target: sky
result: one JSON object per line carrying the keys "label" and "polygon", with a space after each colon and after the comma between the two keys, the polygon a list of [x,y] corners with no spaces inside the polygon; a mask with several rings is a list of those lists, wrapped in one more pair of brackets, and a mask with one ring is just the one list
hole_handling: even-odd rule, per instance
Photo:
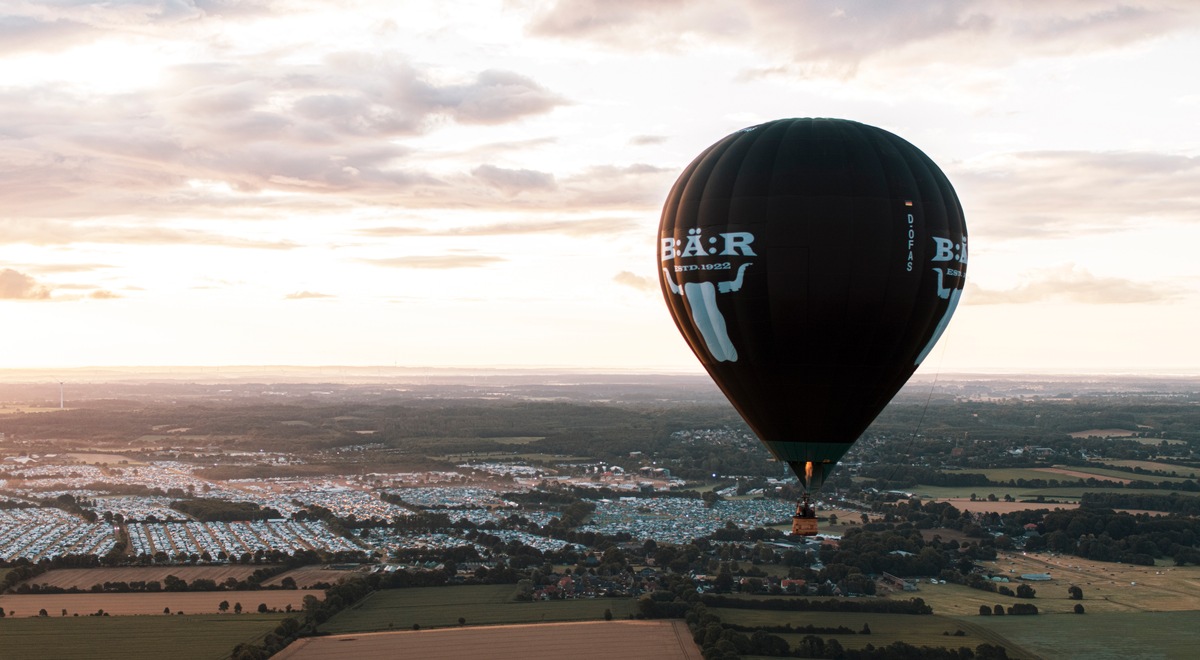
{"label": "sky", "polygon": [[664,199],[682,169],[708,145],[743,127],[782,117],[839,117],[876,125],[906,138],[938,163],[956,188],[965,211],[972,249],[963,303],[921,372],[1200,373],[1200,74],[1200,3],[1184,0],[845,1],[511,0],[445,3],[354,0],[14,0],[0,7],[0,368],[61,368],[115,365],[369,365],[700,371],[668,315],[656,281],[656,232]]}

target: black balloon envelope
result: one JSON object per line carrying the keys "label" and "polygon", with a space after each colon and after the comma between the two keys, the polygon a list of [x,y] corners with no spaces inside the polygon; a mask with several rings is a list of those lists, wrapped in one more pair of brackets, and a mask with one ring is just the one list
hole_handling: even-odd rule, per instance
{"label": "black balloon envelope", "polygon": [[922,151],[890,132],[853,121],[834,119],[781,119],[740,130],[712,145],[687,167],[673,187],[663,209],[658,244],[661,289],[677,327],[708,372],[772,454],[792,467],[807,492],[819,487],[832,468],[924,360],[945,329],[963,290],[967,258],[967,235],[961,205],[946,176]]}

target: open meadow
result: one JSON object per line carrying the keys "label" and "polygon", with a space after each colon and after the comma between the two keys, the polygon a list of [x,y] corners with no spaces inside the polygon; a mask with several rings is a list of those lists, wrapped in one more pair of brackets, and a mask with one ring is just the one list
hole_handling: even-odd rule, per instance
{"label": "open meadow", "polygon": [[217,660],[227,657],[238,643],[259,641],[274,629],[286,615],[280,614],[254,615],[250,616],[214,615],[99,617],[37,617],[0,620],[0,657],[24,660],[158,660],[164,658]]}
{"label": "open meadow", "polygon": [[[939,615],[829,612],[794,612],[771,610],[755,610],[712,607],[707,610],[720,617],[722,623],[749,626],[781,626],[790,624],[794,627],[812,626],[822,628],[847,627],[859,634],[813,633],[825,639],[836,639],[845,649],[860,649],[869,644],[879,648],[895,642],[903,642],[917,646],[957,648],[963,646],[973,649],[983,643],[1007,646],[1010,659],[1027,657],[1000,635],[967,621]],[[797,632],[793,633],[772,633],[786,639],[793,648],[809,633]],[[860,634],[865,625],[869,628],[871,634]]]}
{"label": "open meadow", "polygon": [[[1200,611],[1200,566],[1143,566],[1087,560],[1072,556],[1054,555],[1047,553],[1002,553],[994,563],[984,561],[983,566],[1010,579],[1009,589],[1016,589],[1021,574],[1050,573],[1051,581],[1025,582],[1035,589],[1037,596],[1033,600],[1016,598],[954,584],[933,585],[922,582],[916,596],[923,598],[938,614],[957,615],[978,615],[980,605],[1009,605],[1020,602],[1033,603],[1043,613],[1071,613],[1076,603],[1082,603],[1088,613],[1122,613],[1164,611]],[[1081,601],[1069,600],[1068,588],[1073,585],[1080,587],[1085,598]]]}
{"label": "open meadow", "polygon": [[0,595],[0,605],[10,617],[37,617],[40,610],[44,609],[54,618],[62,617],[62,609],[67,611],[67,618],[77,614],[81,617],[101,611],[113,615],[163,615],[165,608],[171,613],[202,614],[219,612],[219,605],[223,600],[229,603],[231,617],[235,603],[241,603],[245,616],[260,616],[257,611],[259,604],[266,604],[268,609],[283,611],[290,605],[292,609],[301,609],[304,596],[310,594],[323,600],[325,592],[317,590],[258,590],[252,591],[114,593]]}
{"label": "open meadow", "polygon": [[975,617],[979,626],[997,632],[1038,657],[1060,660],[1194,660],[1200,645],[1200,629],[1196,626],[1197,612],[1152,612],[1092,614],[1090,609],[1085,615],[1061,614],[1030,616]]}
{"label": "open meadow", "polygon": [[481,625],[593,620],[603,619],[606,608],[612,612],[614,619],[624,619],[636,612],[636,602],[633,598],[587,599],[522,602],[515,600],[516,588],[512,585],[472,585],[451,587],[427,587],[383,590],[375,592],[362,601],[336,615],[320,627],[321,632],[335,634],[344,633],[411,629],[415,623],[422,628],[457,626],[461,617],[470,625]]}

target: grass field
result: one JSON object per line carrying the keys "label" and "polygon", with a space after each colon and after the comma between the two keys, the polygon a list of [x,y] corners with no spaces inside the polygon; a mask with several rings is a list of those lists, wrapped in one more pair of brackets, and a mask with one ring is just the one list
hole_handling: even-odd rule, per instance
{"label": "grass field", "polygon": [[[1054,488],[1025,488],[1001,486],[947,487],[922,485],[917,485],[905,490],[914,494],[935,499],[967,498],[973,493],[982,498],[992,493],[1001,499],[1006,493],[1019,500],[1032,499],[1041,496],[1048,500],[1078,501],[1084,493],[1112,493],[1163,494],[1170,492],[1159,489],[1136,489],[1074,486]],[[1181,495],[1200,495],[1200,493],[1180,492]],[[1042,478],[1055,476],[1042,473]]]}
{"label": "grass field", "polygon": [[[709,608],[710,612],[720,617],[722,622],[750,626],[768,626],[781,625],[829,627],[844,626],[860,632],[864,625],[869,626],[871,634],[836,635],[823,633],[816,635],[826,639],[836,639],[846,649],[860,649],[869,644],[880,647],[899,641],[918,646],[944,647],[957,648],[963,646],[973,649],[980,644],[986,643],[1007,646],[1010,658],[1032,657],[1022,653],[1020,648],[989,629],[974,625],[972,621],[937,615],[923,615],[817,612],[793,612],[720,608]],[[808,633],[772,633],[784,638],[794,648]],[[963,630],[964,636],[954,636],[958,630]]]}
{"label": "grass field", "polygon": [[[1131,468],[1139,468],[1150,471],[1160,470],[1169,474],[1174,472],[1181,477],[1186,478],[1195,478],[1200,477],[1200,473],[1194,468],[1190,467],[1175,465],[1169,463],[1153,461],[1106,459],[1098,462],[1104,465],[1108,465]],[[1137,478],[1154,478],[1147,475],[1133,475]]]}
{"label": "grass field", "polygon": [[172,658],[176,660],[218,660],[226,657],[238,643],[258,640],[274,629],[285,616],[281,614],[247,616],[216,615],[99,617],[45,617],[6,619],[0,621],[1,638],[0,657],[27,660],[124,660]]}
{"label": "grass field", "polygon": [[457,626],[460,616],[469,625],[480,625],[592,620],[602,619],[605,610],[610,608],[615,619],[624,619],[636,610],[636,602],[633,598],[611,599],[589,599],[535,602],[520,602],[513,600],[517,589],[512,585],[475,585],[470,586],[397,589],[378,591],[354,606],[338,614],[320,627],[321,632],[336,634],[344,633],[411,629],[414,623],[423,628]]}
{"label": "grass field", "polygon": [[1064,614],[1013,617],[1009,616],[976,617],[977,626],[994,631],[1040,657],[1061,660],[1127,660],[1132,658],[1162,660],[1190,660],[1197,657],[1197,650],[1200,646],[1200,628],[1196,627],[1197,612],[1155,612],[1091,614],[1084,615]]}
{"label": "grass field", "polygon": [[1175,471],[1179,476],[1172,477],[1166,476],[1149,475],[1145,474],[1141,475],[1098,466],[1081,466],[1068,468],[1072,471],[1096,475],[1097,479],[1108,477],[1124,480],[1136,480],[1157,482],[1162,481],[1180,482],[1186,480],[1194,470],[1190,468],[1176,466],[1172,467],[1166,464],[1157,464],[1166,467],[1168,472]]}
{"label": "grass field", "polygon": [[507,445],[526,445],[544,439],[544,436],[532,436],[530,437],[497,437],[489,438],[487,439],[498,444]]}
{"label": "grass field", "polygon": [[[1092,561],[1070,556],[1057,556],[1046,553],[1001,553],[995,563],[985,562],[984,566],[1015,581],[1006,586],[1015,590],[1022,573],[1050,573],[1052,581],[1028,583],[1038,592],[1035,599],[1025,600],[952,584],[941,585],[919,584],[920,590],[915,595],[921,597],[939,614],[954,615],[978,615],[979,606],[1000,604],[1006,607],[1016,602],[1030,602],[1047,614],[1070,613],[1077,602],[1081,602],[1089,613],[1131,613],[1152,611],[1200,611],[1200,567],[1157,566],[1153,567]],[[1067,588],[1073,585],[1080,587],[1084,595],[1084,601],[1069,601]]]}
{"label": "grass field", "polygon": [[301,609],[304,596],[310,594],[320,599],[324,599],[324,592],[317,590],[259,590],[255,591],[173,592],[139,593],[113,593],[0,595],[0,604],[11,616],[19,618],[37,617],[39,610],[44,609],[53,617],[59,618],[64,608],[72,618],[75,614],[83,617],[101,610],[114,616],[127,615],[162,615],[165,607],[173,614],[180,612],[191,614],[217,613],[220,601],[227,601],[231,607],[240,601],[244,611],[256,617],[259,604],[282,611],[289,605],[294,609]]}

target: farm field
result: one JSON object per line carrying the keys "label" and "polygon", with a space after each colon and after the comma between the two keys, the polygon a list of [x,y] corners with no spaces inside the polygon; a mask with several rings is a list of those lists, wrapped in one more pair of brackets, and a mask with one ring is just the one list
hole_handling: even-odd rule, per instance
{"label": "farm field", "polygon": [[[1200,478],[1200,471],[1195,468],[1156,461],[1129,460],[1117,459],[1106,459],[1095,462],[1104,465],[1133,468],[1140,468],[1149,471],[1161,470],[1169,474],[1173,472],[1184,478]],[[1152,478],[1149,474],[1137,478]]]}
{"label": "farm field", "polygon": [[[1122,480],[1127,482],[1134,480],[1157,482],[1165,481],[1180,482],[1187,480],[1190,473],[1194,472],[1193,468],[1176,466],[1172,467],[1167,464],[1159,464],[1169,471],[1175,471],[1179,476],[1164,476],[1145,474],[1141,475],[1108,468],[1101,466],[1084,466],[1074,467],[1070,469],[1081,474],[1094,475],[1098,478],[1110,478]],[[1155,469],[1165,469],[1160,467]]]}
{"label": "farm field", "polygon": [[169,608],[171,613],[202,614],[217,613],[220,601],[229,601],[231,617],[233,604],[240,602],[245,616],[263,616],[257,613],[258,605],[264,603],[269,607],[282,611],[289,605],[294,609],[301,609],[304,596],[310,594],[320,599],[324,599],[324,592],[313,590],[259,590],[249,591],[66,594],[0,595],[0,604],[11,617],[37,617],[39,610],[44,609],[54,618],[61,618],[61,610],[66,609],[70,618],[77,614],[82,617],[101,610],[114,616],[127,615],[163,615],[164,608]]}
{"label": "farm field", "polygon": [[31,584],[46,585],[68,589],[72,587],[85,590],[96,584],[108,582],[163,581],[169,574],[191,583],[194,579],[210,579],[220,584],[231,577],[241,581],[265,566],[237,565],[223,566],[173,566],[55,569],[26,581]]}
{"label": "farm field", "polygon": [[[1154,611],[1200,611],[1200,566],[1179,567],[1166,565],[1154,567],[1092,561],[1070,556],[1056,556],[1044,553],[1026,555],[1019,553],[1000,553],[996,562],[982,564],[998,575],[1004,575],[1014,581],[1008,585],[1014,591],[1022,573],[1049,573],[1053,579],[1046,582],[1028,582],[1038,593],[1033,600],[1015,598],[953,584],[937,585],[921,583],[915,595],[921,597],[939,614],[969,616],[978,614],[980,605],[1009,605],[1020,602],[1033,603],[1044,614],[1071,613],[1075,603],[1083,603],[1087,613],[1128,613]],[[1081,601],[1068,600],[1068,587],[1073,585],[1080,587],[1085,598]]]}
{"label": "farm field", "polygon": [[523,660],[530,657],[569,658],[576,660],[608,660],[615,657],[630,660],[701,660],[701,654],[685,624],[680,621],[614,621],[585,622],[453,628],[387,633],[373,633],[300,639],[275,656],[279,660],[332,660],[349,657],[361,660],[407,657],[429,660],[457,660],[486,657],[490,660]]}
{"label": "farm field", "polygon": [[1195,626],[1197,612],[1153,612],[1092,614],[1083,615],[1063,614],[1012,617],[1008,616],[976,617],[979,626],[997,632],[1040,657],[1064,660],[1126,660],[1131,658],[1165,660],[1190,660],[1196,657],[1196,650],[1200,643],[1200,629]]}
{"label": "farm field", "polygon": [[637,602],[631,598],[565,600],[538,602],[520,602],[513,600],[517,589],[512,585],[473,585],[456,587],[428,587],[384,590],[375,592],[359,603],[339,613],[321,626],[319,631],[332,634],[411,629],[414,623],[423,628],[458,626],[460,616],[469,625],[530,623],[591,620],[602,619],[605,609],[611,609],[614,619],[624,619],[635,612]]}
{"label": "farm field", "polygon": [[317,566],[308,566],[291,570],[276,576],[262,583],[265,587],[280,585],[285,577],[291,577],[300,589],[311,588],[313,584],[322,583],[335,584],[356,575],[356,571],[328,569]]}
{"label": "farm field", "polygon": [[25,660],[156,660],[162,658],[215,660],[226,657],[238,643],[259,640],[273,630],[286,615],[280,614],[257,615],[252,616],[208,615],[141,617],[44,617],[9,619],[3,620],[3,643],[0,653],[4,657]]}
{"label": "farm field", "polygon": [[1125,429],[1118,429],[1111,428],[1107,429],[1091,429],[1069,433],[1070,437],[1075,438],[1086,438],[1090,437],[1111,438],[1131,437],[1136,432]]}
{"label": "farm field", "polygon": [[[792,612],[765,610],[750,610],[713,607],[708,610],[721,618],[721,622],[750,626],[810,625],[829,628],[843,626],[860,632],[865,624],[870,627],[870,634],[838,634],[814,633],[825,639],[836,639],[845,649],[860,649],[869,644],[880,647],[899,641],[918,646],[959,648],[963,645],[972,649],[983,643],[1007,646],[1010,658],[1033,657],[1022,654],[1021,650],[993,631],[975,626],[972,622],[939,615],[920,615],[865,613],[813,612]],[[793,648],[809,633],[771,633],[786,639]],[[965,635],[954,636],[961,629]]]}
{"label": "farm field", "polygon": [[[913,494],[936,499],[967,498],[973,493],[981,499],[992,493],[1001,499],[1006,493],[1019,500],[1032,500],[1040,496],[1047,500],[1076,501],[1085,493],[1116,493],[1165,494],[1170,491],[1158,489],[1115,488],[1075,486],[1052,488],[1026,488],[1003,486],[966,486],[960,487],[919,485],[904,490]],[[1200,495],[1200,493],[1180,492],[1181,495]],[[1043,474],[1042,478],[1054,478],[1054,475]]]}

